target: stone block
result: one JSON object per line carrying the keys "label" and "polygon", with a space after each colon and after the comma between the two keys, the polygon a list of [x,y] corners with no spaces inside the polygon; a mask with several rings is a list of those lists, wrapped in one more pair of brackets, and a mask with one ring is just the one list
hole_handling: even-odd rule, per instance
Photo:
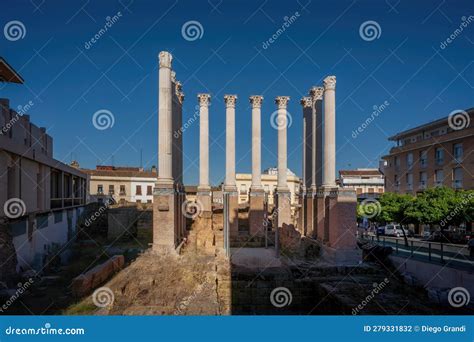
{"label": "stone block", "polygon": [[251,236],[264,236],[264,229],[266,228],[264,208],[264,192],[262,189],[261,191],[251,190],[250,193],[249,202],[250,206],[249,211],[249,232]]}

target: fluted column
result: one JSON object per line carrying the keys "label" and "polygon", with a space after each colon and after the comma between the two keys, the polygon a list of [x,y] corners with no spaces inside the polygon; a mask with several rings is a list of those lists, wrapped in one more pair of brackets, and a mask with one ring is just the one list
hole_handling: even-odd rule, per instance
{"label": "fluted column", "polygon": [[261,180],[261,105],[263,100],[263,96],[258,95],[250,96],[250,102],[252,106],[252,177],[251,190],[262,189]]}
{"label": "fluted column", "polygon": [[307,232],[312,230],[312,218],[313,206],[311,186],[312,162],[312,139],[314,134],[312,124],[312,97],[303,97],[300,102],[303,108],[303,175],[302,188],[300,194],[299,230],[303,235],[307,235]]}
{"label": "fluted column", "polygon": [[324,153],[324,163],[323,186],[326,187],[336,187],[335,176],[335,154],[336,150],[335,141],[336,130],[335,123],[335,98],[336,76],[329,76],[324,79]]}
{"label": "fluted column", "polygon": [[224,188],[230,191],[236,191],[236,184],[235,161],[235,106],[237,98],[237,95],[225,95],[224,98],[226,106],[226,172],[225,179]]}
{"label": "fluted column", "polygon": [[312,140],[312,161],[311,184],[314,193],[317,187],[320,187],[322,182],[322,162],[323,164],[322,155],[322,101],[323,97],[324,89],[323,87],[312,87],[309,93],[311,97],[312,101],[312,129],[313,133]]}
{"label": "fluted column", "polygon": [[210,94],[198,94],[200,117],[200,160],[199,167],[200,165],[199,180],[199,188],[203,190],[210,190],[209,177],[209,106],[211,98]]}
{"label": "fluted column", "polygon": [[277,189],[286,190],[288,189],[287,180],[287,104],[290,98],[287,96],[280,96],[276,97],[275,101],[278,107],[277,117],[278,131],[278,168]]}
{"label": "fluted column", "polygon": [[159,108],[158,119],[159,123],[158,152],[158,166],[158,183],[166,184],[173,183],[172,170],[172,87],[171,70],[172,56],[168,51],[162,51],[159,55]]}

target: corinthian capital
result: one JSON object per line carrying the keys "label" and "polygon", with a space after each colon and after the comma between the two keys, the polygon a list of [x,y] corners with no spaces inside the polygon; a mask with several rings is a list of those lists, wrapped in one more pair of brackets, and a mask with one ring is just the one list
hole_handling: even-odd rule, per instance
{"label": "corinthian capital", "polygon": [[165,51],[161,51],[159,54],[159,66],[162,67],[171,68],[172,60],[172,56],[169,52]]}
{"label": "corinthian capital", "polygon": [[181,92],[182,92],[182,86],[181,82],[177,81],[175,83],[175,91],[177,94]]}
{"label": "corinthian capital", "polygon": [[252,108],[260,108],[263,101],[263,96],[259,95],[253,95],[249,97],[250,103],[252,104]]}
{"label": "corinthian capital", "polygon": [[177,91],[177,96],[180,103],[181,105],[184,101],[185,96],[184,92],[180,91],[178,93]]}
{"label": "corinthian capital", "polygon": [[325,90],[335,90],[336,84],[336,76],[329,76],[325,78],[323,82]]}
{"label": "corinthian capital", "polygon": [[227,107],[235,107],[236,102],[237,98],[237,95],[225,95],[224,98],[226,106]]}
{"label": "corinthian capital", "polygon": [[305,97],[301,98],[300,102],[304,109],[305,108],[311,108],[312,106],[312,102],[313,102],[311,97]]}
{"label": "corinthian capital", "polygon": [[309,92],[310,95],[314,101],[321,100],[323,99],[323,95],[324,89],[323,87],[318,87],[314,86],[316,87],[312,87]]}
{"label": "corinthian capital", "polygon": [[286,108],[289,100],[290,100],[290,97],[288,96],[279,96],[275,98],[275,103],[277,104],[278,108]]}
{"label": "corinthian capital", "polygon": [[201,93],[197,95],[197,96],[199,103],[200,106],[209,106],[211,99],[211,94]]}

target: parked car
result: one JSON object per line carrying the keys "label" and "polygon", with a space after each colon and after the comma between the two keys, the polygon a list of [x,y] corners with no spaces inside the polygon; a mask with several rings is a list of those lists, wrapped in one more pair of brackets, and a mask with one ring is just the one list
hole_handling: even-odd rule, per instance
{"label": "parked car", "polygon": [[377,227],[376,230],[376,234],[379,235],[385,235],[385,226],[379,226],[381,227]]}
{"label": "parked car", "polygon": [[430,241],[447,243],[462,244],[467,244],[468,240],[468,235],[464,233],[459,232],[450,230],[439,230],[434,232],[433,232],[429,238],[426,240]]}
{"label": "parked car", "polygon": [[403,235],[402,229],[400,225],[396,224],[390,224],[385,226],[385,235],[392,236],[400,236],[400,234]]}

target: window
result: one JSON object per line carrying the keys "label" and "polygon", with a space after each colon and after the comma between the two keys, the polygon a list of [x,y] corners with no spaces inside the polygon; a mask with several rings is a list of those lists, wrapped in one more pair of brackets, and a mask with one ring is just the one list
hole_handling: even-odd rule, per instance
{"label": "window", "polygon": [[98,185],[97,188],[97,193],[99,194],[103,194],[103,185]]}
{"label": "window", "polygon": [[147,188],[147,195],[152,195],[153,193],[153,189],[151,185],[148,185]]}
{"label": "window", "polygon": [[462,168],[458,167],[460,168],[454,168],[453,171],[453,187],[456,189],[462,188],[463,186],[463,172]]}
{"label": "window", "polygon": [[394,164],[396,169],[399,169],[400,165],[400,161],[399,157],[395,156],[397,157],[394,157]]}
{"label": "window", "polygon": [[443,170],[436,170],[435,173],[435,185],[438,186],[443,186],[444,174]]}
{"label": "window", "polygon": [[427,173],[425,172],[420,172],[419,177],[419,181],[420,187],[421,189],[425,189],[427,184]]}
{"label": "window", "polygon": [[381,186],[379,189],[378,187],[378,192],[381,193],[385,192],[384,191],[384,190]]}
{"label": "window", "polygon": [[136,200],[137,205],[138,204],[141,204],[141,200]]}
{"label": "window", "polygon": [[362,188],[357,188],[356,191],[357,195],[361,195],[362,193]]}
{"label": "window", "polygon": [[406,157],[407,166],[409,169],[412,168],[413,164],[413,152],[412,154],[411,152],[407,154]]}
{"label": "window", "polygon": [[269,193],[270,192],[269,185],[264,185],[264,189],[266,193]]}
{"label": "window", "polygon": [[120,191],[119,195],[123,196],[126,195],[125,186],[126,185],[120,185]]}
{"label": "window", "polygon": [[420,151],[420,166],[422,167],[426,167],[428,162],[428,155],[426,150],[422,150],[424,151]]}
{"label": "window", "polygon": [[246,194],[247,192],[246,186],[245,184],[241,184],[240,187],[240,194]]}
{"label": "window", "polygon": [[136,188],[136,195],[142,195],[142,192],[141,185],[137,185]]}
{"label": "window", "polygon": [[147,200],[147,203],[150,204],[152,203],[152,200]]}
{"label": "window", "polygon": [[442,165],[444,162],[444,150],[441,148],[436,148],[435,152],[435,156],[436,164],[438,165]]}
{"label": "window", "polygon": [[398,176],[399,175],[394,175],[394,184],[397,189],[400,185],[400,182]]}
{"label": "window", "polygon": [[406,173],[406,178],[407,188],[408,190],[412,190],[413,188],[413,175],[412,173],[408,173],[407,175]]}
{"label": "window", "polygon": [[462,143],[458,143],[453,145],[453,154],[455,161],[456,162],[460,162],[462,161],[463,153],[463,148]]}
{"label": "window", "polygon": [[113,195],[114,193],[114,185],[109,185],[109,195]]}

